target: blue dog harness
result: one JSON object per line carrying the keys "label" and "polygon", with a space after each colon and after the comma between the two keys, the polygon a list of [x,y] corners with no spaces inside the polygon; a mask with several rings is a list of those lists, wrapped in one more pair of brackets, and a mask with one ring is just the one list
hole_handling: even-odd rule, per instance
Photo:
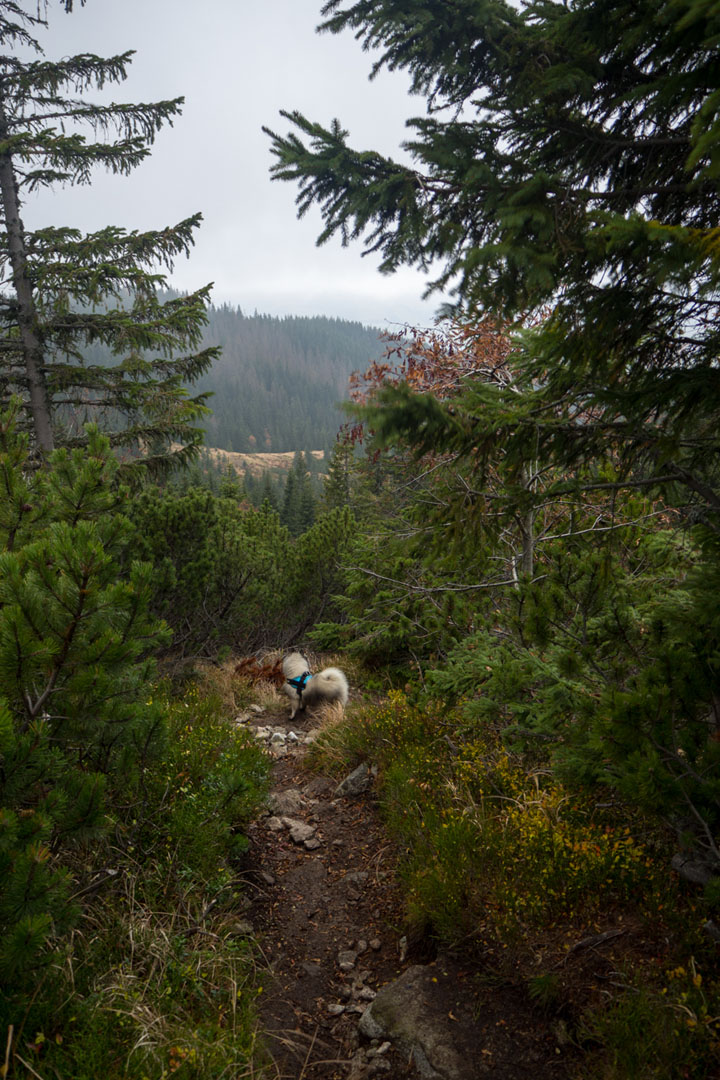
{"label": "blue dog harness", "polygon": [[302,694],[308,681],[311,679],[311,672],[307,671],[297,678],[287,679],[288,684],[292,686],[297,692],[302,704]]}

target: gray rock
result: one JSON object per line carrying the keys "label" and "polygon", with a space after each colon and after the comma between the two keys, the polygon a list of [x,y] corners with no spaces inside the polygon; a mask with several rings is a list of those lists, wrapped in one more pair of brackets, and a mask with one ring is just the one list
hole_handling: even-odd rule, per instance
{"label": "gray rock", "polygon": [[279,832],[283,830],[285,826],[278,816],[270,816],[265,821],[265,825],[268,830],[274,832]]}
{"label": "gray rock", "polygon": [[336,789],[335,794],[339,797],[349,797],[361,795],[368,788],[370,781],[370,771],[366,762],[359,766],[340,783]]}
{"label": "gray rock", "polygon": [[272,813],[281,817],[286,816],[291,817],[301,812],[307,806],[306,801],[298,788],[292,788],[287,790],[272,792],[268,799],[268,804]]}
{"label": "gray rock", "polygon": [[241,919],[234,924],[232,928],[232,933],[239,936],[254,936],[254,929],[253,925],[249,920]]}
{"label": "gray rock", "polygon": [[[358,1026],[360,1033],[368,1039],[379,1041],[379,1040],[389,1033],[383,1022],[375,1018],[372,1007],[368,1006],[364,1011]],[[378,1001],[376,995],[375,1001]]]}
{"label": "gray rock", "polygon": [[408,968],[396,981],[381,988],[374,1000],[365,1010],[359,1023],[359,1030],[367,1039],[390,1040],[404,1053],[412,1055],[415,1066],[423,1080],[472,1080],[474,1063],[456,1049],[455,1032],[449,1028],[444,1015],[438,1013],[432,1006],[433,984],[436,969],[417,965]]}
{"label": "gray rock", "polygon": [[707,934],[716,942],[720,943],[720,928],[711,918],[703,924],[703,928],[706,934]]}
{"label": "gray rock", "polygon": [[717,875],[719,869],[716,863],[710,863],[700,858],[696,858],[691,855],[677,852],[672,858],[671,863],[673,869],[683,878],[691,883],[705,886]]}
{"label": "gray rock", "polygon": [[346,888],[346,894],[349,901],[354,902],[358,901],[362,895],[362,889],[369,875],[366,872],[360,871],[347,873],[342,880]]}
{"label": "gray rock", "polygon": [[357,955],[354,951],[348,950],[338,952],[338,965],[341,971],[346,972],[352,971],[355,967]]}
{"label": "gray rock", "polygon": [[314,826],[294,819],[285,815],[281,822],[288,828],[292,841],[297,844],[303,844],[314,836],[316,830]]}
{"label": "gray rock", "polygon": [[347,1075],[347,1080],[364,1080],[367,1076],[367,1062],[364,1054],[360,1051],[349,1061],[349,1071]]}

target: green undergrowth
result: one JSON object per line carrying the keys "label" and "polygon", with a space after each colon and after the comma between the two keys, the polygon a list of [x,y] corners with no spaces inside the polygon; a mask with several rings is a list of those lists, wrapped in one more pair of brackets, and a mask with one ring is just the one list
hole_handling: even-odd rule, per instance
{"label": "green undergrowth", "polygon": [[[598,790],[568,789],[546,765],[510,752],[488,728],[469,731],[461,713],[436,702],[413,703],[401,693],[392,693],[379,705],[349,714],[344,722],[326,731],[313,749],[313,762],[326,768],[370,760],[378,765],[378,789],[382,810],[401,853],[400,865],[410,934],[475,956],[480,965],[492,956],[506,977],[524,982],[537,1007],[563,1016],[564,1029],[583,1057],[582,1075],[618,1079],[708,1076],[720,1065],[720,964],[716,946],[702,926],[714,914],[711,899],[682,885],[668,869],[673,850],[664,827]],[[602,981],[584,970],[580,949],[577,962],[567,963],[573,943],[610,929],[618,930],[617,944],[601,954],[618,967]]]}
{"label": "green undergrowth", "polygon": [[256,1002],[262,986],[249,925],[242,920],[248,903],[243,887],[242,855],[247,845],[245,829],[267,792],[268,761],[249,736],[231,724],[218,696],[193,683],[177,698],[158,688],[151,703],[165,713],[167,728],[166,752],[146,771],[138,790],[127,791],[127,801],[93,847],[76,851],[72,872],[84,912],[75,929],[43,973],[31,999],[2,1007],[10,1046],[7,1077],[59,1077],[77,1080],[125,1078],[140,1080],[258,1076],[260,1053],[256,1045]]}

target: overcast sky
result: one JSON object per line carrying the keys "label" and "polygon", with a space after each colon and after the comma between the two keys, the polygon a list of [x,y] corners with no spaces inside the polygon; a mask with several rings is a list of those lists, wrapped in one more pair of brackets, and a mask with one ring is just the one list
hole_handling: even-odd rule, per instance
{"label": "overcast sky", "polygon": [[422,275],[410,269],[389,277],[380,274],[370,257],[362,258],[359,243],[344,249],[338,238],[319,248],[314,244],[322,224],[318,213],[296,220],[294,184],[269,180],[272,157],[262,124],[284,133],[289,127],[278,111],[297,109],[325,125],[335,116],[351,134],[351,145],[400,157],[399,143],[406,137],[405,120],[424,111],[424,101],[409,96],[404,74],[384,72],[370,83],[371,57],[351,35],[316,34],[323,0],[89,0],[67,16],[57,0],[50,0],[47,29],[36,32],[48,60],[86,51],[106,57],[132,48],[137,51],[127,80],[112,90],[113,101],[151,102],[183,95],[186,99],[182,117],[158,135],[151,157],[129,177],[117,178],[98,171],[91,187],[61,190],[28,199],[24,214],[27,225],[64,224],[90,231],[112,223],[131,229],[161,228],[201,211],[204,219],[191,258],[177,262],[172,283],[189,290],[214,281],[213,302],[238,304],[245,313],[331,315],[381,326],[404,322],[429,325],[438,302],[422,302]]}

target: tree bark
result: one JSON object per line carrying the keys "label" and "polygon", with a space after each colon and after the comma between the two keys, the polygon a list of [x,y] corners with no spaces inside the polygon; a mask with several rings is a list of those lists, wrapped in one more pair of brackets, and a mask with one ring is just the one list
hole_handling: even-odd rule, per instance
{"label": "tree bark", "polygon": [[[536,511],[534,507],[522,514],[519,523],[519,527],[522,545],[522,552],[520,560],[520,569],[526,579],[532,579],[534,568],[535,544],[535,527]],[[522,472],[523,486],[529,491],[532,486],[532,470],[528,467],[523,467]]]}
{"label": "tree bark", "polygon": [[[20,205],[12,156],[9,151],[0,153],[0,197],[4,211],[5,227],[8,239],[8,252],[17,302],[17,321],[28,388],[29,402],[37,444],[42,452],[48,453],[54,449],[54,442],[47,386],[44,373],[44,347],[38,328],[37,312],[34,300],[32,284],[28,272],[24,229],[20,214]],[[0,142],[6,142],[8,135],[5,113],[0,102]]]}

